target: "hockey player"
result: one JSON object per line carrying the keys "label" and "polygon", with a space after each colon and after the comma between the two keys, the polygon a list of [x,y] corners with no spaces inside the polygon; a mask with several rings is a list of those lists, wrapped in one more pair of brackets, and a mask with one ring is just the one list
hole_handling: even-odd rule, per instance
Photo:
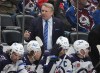
{"label": "hockey player", "polygon": [[[49,73],[71,73],[72,71],[71,63],[68,59],[66,54],[68,49],[69,49],[69,42],[67,38],[62,36],[61,36],[57,39],[56,44],[52,49],[51,51],[51,55],[54,55],[52,56],[48,56],[46,62],[47,67],[46,65],[47,68],[44,69],[44,73],[48,72]],[[54,57],[55,55],[55,61],[54,58],[51,57]],[[48,59],[49,59],[49,60],[48,61]],[[53,60],[52,61],[52,59],[53,59]],[[48,62],[49,61],[51,62]],[[48,64],[47,65],[47,63],[48,63]],[[50,69],[50,67],[51,67],[51,68]]]}
{"label": "hockey player", "polygon": [[[35,40],[31,40],[27,45],[27,51],[28,53],[24,55],[23,61],[24,61],[25,64],[26,62],[26,68],[29,73],[33,72],[42,73],[42,71],[43,69],[38,70],[39,68],[39,67],[43,67],[42,66],[38,66],[39,65],[37,63],[39,62],[41,55],[41,49],[39,43]],[[38,69],[36,69],[37,65],[38,67]]]}
{"label": "hockey player", "polygon": [[88,54],[90,50],[90,47],[88,42],[84,40],[76,40],[73,45],[74,48],[76,52],[77,53],[69,55],[69,58],[72,64],[72,66],[73,72],[71,73],[79,73],[83,72],[88,73],[95,73],[95,70],[92,69],[94,68],[92,64],[92,63]]}
{"label": "hockey player", "polygon": [[6,65],[11,63],[11,61],[8,57],[6,53],[3,52],[3,46],[4,45],[0,44],[0,73],[5,66]]}
{"label": "hockey player", "polygon": [[23,45],[22,45],[18,43],[13,43],[10,47],[11,51],[10,56],[11,61],[12,59],[12,63],[11,64],[7,64],[3,69],[4,70],[0,72],[2,73],[28,73],[26,69],[25,70],[25,65],[23,61],[21,59],[24,53],[24,50]]}

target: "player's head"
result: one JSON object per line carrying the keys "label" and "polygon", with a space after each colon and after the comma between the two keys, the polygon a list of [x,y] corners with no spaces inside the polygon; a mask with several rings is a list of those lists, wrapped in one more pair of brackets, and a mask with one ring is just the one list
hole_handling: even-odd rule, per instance
{"label": "player's head", "polygon": [[13,43],[10,47],[10,51],[11,49],[10,53],[10,57],[13,62],[15,62],[19,60],[20,58],[21,60],[21,56],[22,57],[24,53],[24,49],[22,44],[17,43]]}
{"label": "player's head", "polygon": [[29,56],[33,57],[35,60],[39,60],[39,59],[41,55],[41,48],[39,44],[36,40],[31,40],[27,45],[27,49]]}
{"label": "player's head", "polygon": [[67,38],[62,36],[61,36],[57,39],[56,44],[57,44],[61,45],[62,49],[69,49],[69,42]]}
{"label": "player's head", "polygon": [[58,47],[59,48],[55,47],[53,48],[57,48],[57,49],[59,52],[59,56],[63,54],[65,54],[65,53],[69,48],[69,42],[67,38],[62,36],[61,36],[57,39],[56,44],[59,44],[57,45]]}
{"label": "player's head", "polygon": [[91,49],[88,42],[84,40],[76,40],[73,45],[74,48],[77,54],[79,54],[84,57],[89,55],[88,54],[88,53]]}

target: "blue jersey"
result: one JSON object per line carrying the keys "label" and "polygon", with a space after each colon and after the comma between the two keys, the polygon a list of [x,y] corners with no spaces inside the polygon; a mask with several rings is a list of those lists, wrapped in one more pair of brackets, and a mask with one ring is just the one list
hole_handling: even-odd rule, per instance
{"label": "blue jersey", "polygon": [[64,3],[64,10],[66,11],[71,5],[69,1],[67,0],[63,1]]}
{"label": "blue jersey", "polygon": [[32,64],[29,60],[27,56],[27,54],[25,54],[22,60],[23,60],[23,62],[27,65],[32,65]]}
{"label": "blue jersey", "polygon": [[95,27],[97,25],[100,25],[100,9],[98,9],[93,13],[93,18],[95,23]]}
{"label": "blue jersey", "polygon": [[11,61],[8,55],[7,54],[2,52],[1,54],[0,52],[0,73],[6,65],[11,63]]}
{"label": "blue jersey", "polygon": [[[40,73],[42,73],[43,69],[41,69],[42,66],[38,65],[39,62],[40,61],[35,61],[32,63],[29,61],[28,54],[25,54],[23,58],[23,61],[26,65],[26,69],[29,73],[37,71],[35,72]],[[36,71],[37,64],[38,66],[39,66],[37,70]]]}
{"label": "blue jersey", "polygon": [[[89,13],[87,9],[83,8],[84,9],[78,9],[78,31],[82,32],[86,32],[90,31],[93,27],[94,26],[94,22],[92,17]],[[74,6],[71,6],[66,12],[66,17],[72,26],[72,28],[77,28],[77,13]]]}
{"label": "blue jersey", "polygon": [[46,52],[45,51],[40,61],[39,65],[42,65],[44,72],[42,73],[47,73],[48,72],[49,73],[53,65],[56,61],[57,57],[53,55],[51,55]]}
{"label": "blue jersey", "polygon": [[33,64],[38,65],[39,61],[40,60],[33,61],[33,63],[30,62],[28,56],[28,54],[24,54],[24,55],[23,59],[22,59],[25,64],[28,65],[32,65]]}

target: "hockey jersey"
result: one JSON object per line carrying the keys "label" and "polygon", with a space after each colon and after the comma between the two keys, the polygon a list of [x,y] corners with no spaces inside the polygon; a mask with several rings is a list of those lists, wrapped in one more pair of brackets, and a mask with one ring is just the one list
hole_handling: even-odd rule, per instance
{"label": "hockey jersey", "polygon": [[29,72],[27,73],[35,72],[39,73],[43,73],[43,67],[42,69],[43,66],[42,65],[38,65],[38,68],[36,70],[37,65],[37,61],[35,61],[32,63],[30,62],[27,56],[27,54],[25,54],[23,58],[23,62],[26,64],[25,69]]}
{"label": "hockey jersey", "polygon": [[7,64],[3,69],[1,72],[2,73],[8,73],[12,72],[17,73],[28,73],[26,69],[25,70],[25,65],[22,60],[20,60],[15,63]]}
{"label": "hockey jersey", "polygon": [[[65,57],[64,59],[65,55],[64,55],[60,57],[59,58],[55,56],[56,57],[52,56],[48,56],[45,64],[43,65],[44,73],[60,73],[58,72],[63,73],[72,73],[72,70],[71,63],[66,56],[66,59]],[[48,57],[51,57],[49,59],[49,63],[47,63]]]}
{"label": "hockey jersey", "polygon": [[56,61],[55,65],[54,63],[50,72],[51,73],[72,73],[72,66],[70,61],[67,56],[68,55],[62,55],[59,60],[60,61]]}
{"label": "hockey jersey", "polygon": [[93,17],[95,24],[96,25],[100,25],[100,10],[98,9],[93,13]]}
{"label": "hockey jersey", "polygon": [[69,54],[69,58],[71,62],[73,71],[72,73],[79,73],[83,72],[90,73],[95,73],[95,70],[93,70],[94,68],[91,61],[89,57],[84,58],[80,58],[76,55],[78,54],[71,54],[70,56]]}
{"label": "hockey jersey", "polygon": [[[83,8],[84,9],[79,9],[78,12],[78,31],[82,32],[86,32],[90,31],[93,27],[94,26],[94,22],[92,17],[89,13],[87,9]],[[72,27],[73,28],[77,28],[77,13],[74,7],[75,6],[72,6],[67,10],[66,15],[66,16],[69,22],[71,23]]]}
{"label": "hockey jersey", "polygon": [[11,61],[8,56],[7,54],[2,52],[2,54],[0,51],[0,73],[6,65],[11,63]]}

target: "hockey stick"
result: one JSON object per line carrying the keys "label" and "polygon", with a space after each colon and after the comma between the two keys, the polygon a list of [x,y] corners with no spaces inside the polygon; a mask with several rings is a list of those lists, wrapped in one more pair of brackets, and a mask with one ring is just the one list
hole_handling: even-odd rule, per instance
{"label": "hockey stick", "polygon": [[61,67],[60,66],[63,62],[67,56],[67,51],[64,57],[60,63],[57,67]]}
{"label": "hockey stick", "polygon": [[[96,46],[99,52],[100,55],[100,45],[98,45]],[[94,68],[96,68],[100,65],[100,61],[99,61]]]}
{"label": "hockey stick", "polygon": [[100,55],[100,45],[98,45],[96,46],[99,52]]}
{"label": "hockey stick", "polygon": [[36,36],[35,38],[41,47],[42,45],[43,47],[43,43],[41,39],[39,38],[41,37]]}
{"label": "hockey stick", "polygon": [[[40,37],[36,36],[35,38],[39,44],[41,48],[43,45],[43,43]],[[37,73],[36,70],[37,70],[42,57],[42,55],[39,60],[39,63],[37,64],[33,73]]]}
{"label": "hockey stick", "polygon": [[[61,65],[64,61],[67,56],[67,51],[64,57],[61,61],[56,67],[54,71],[54,73],[56,69],[62,68]],[[64,69],[63,72],[65,73]],[[49,72],[52,73],[52,71]]]}

